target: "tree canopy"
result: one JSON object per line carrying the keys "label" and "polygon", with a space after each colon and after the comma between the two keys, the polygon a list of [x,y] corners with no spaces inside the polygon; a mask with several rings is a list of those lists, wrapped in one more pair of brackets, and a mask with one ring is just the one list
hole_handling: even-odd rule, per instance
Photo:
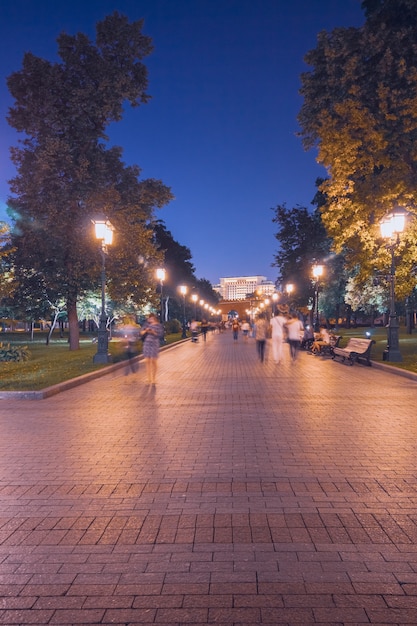
{"label": "tree canopy", "polygon": [[149,226],[154,219],[154,210],[171,200],[171,191],[158,180],[141,180],[138,166],[126,166],[122,161],[121,148],[107,148],[105,131],[110,123],[122,119],[124,102],[136,107],[149,101],[147,71],[142,61],[152,50],[151,39],[142,33],[143,21],[129,22],[127,18],[116,12],[97,23],[95,43],[82,33],[73,36],[63,33],[58,38],[58,55],[61,60],[53,63],[28,53],[24,56],[22,69],[8,77],[8,87],[14,99],[8,118],[10,125],[24,135],[19,146],[12,149],[12,158],[17,168],[17,175],[11,182],[12,197],[9,202],[14,217],[13,243],[16,249],[15,262],[20,269],[20,281],[28,280],[34,271],[42,274],[43,282],[65,298],[70,326],[70,349],[77,349],[79,340],[76,306],[79,296],[99,281],[100,256],[91,225],[91,219],[99,213],[105,215],[114,225],[116,236],[109,262],[109,287],[116,298],[129,293],[140,299],[140,290],[146,290],[145,277],[138,266],[138,254],[158,258]]}
{"label": "tree canopy", "polygon": [[181,319],[182,315],[182,296],[179,296],[178,289],[180,285],[186,285],[188,288],[188,297],[193,293],[197,293],[199,298],[211,303],[215,304],[219,298],[218,294],[214,291],[210,282],[204,278],[198,279],[195,275],[195,268],[192,262],[192,255],[190,249],[176,241],[172,234],[166,227],[165,223],[161,220],[157,220],[153,227],[154,239],[159,251],[163,253],[164,259],[164,266],[166,270],[166,280],[164,286],[165,297],[169,296],[171,304],[170,309],[173,315]]}
{"label": "tree canopy", "polygon": [[295,287],[293,297],[301,305],[306,306],[313,295],[312,276],[312,267],[315,261],[320,262],[329,255],[330,247],[330,242],[324,229],[318,209],[313,212],[302,206],[298,206],[288,209],[284,203],[274,209],[275,215],[272,221],[277,224],[279,229],[275,236],[279,244],[279,248],[273,265],[279,268],[278,281],[285,287],[285,283],[293,283]]}
{"label": "tree canopy", "polygon": [[339,28],[319,34],[317,47],[306,54],[306,62],[312,68],[303,74],[301,91],[304,101],[299,116],[302,137],[306,149],[317,148],[319,162],[326,167],[329,177],[321,186],[327,200],[321,211],[323,222],[337,252],[344,251],[346,261],[350,267],[359,266],[358,279],[364,281],[377,268],[389,267],[389,255],[380,238],[379,222],[396,207],[405,207],[410,213],[408,227],[396,251],[403,258],[398,271],[398,292],[405,296],[416,284],[414,272],[417,255],[416,195],[417,191],[417,14],[415,0],[369,0],[363,3],[367,18],[361,28]]}

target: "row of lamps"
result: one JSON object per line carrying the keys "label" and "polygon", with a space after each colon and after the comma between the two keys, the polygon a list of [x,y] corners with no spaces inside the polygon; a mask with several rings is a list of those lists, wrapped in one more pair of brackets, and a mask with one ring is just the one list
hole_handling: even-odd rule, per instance
{"label": "row of lamps", "polygon": [[[387,342],[387,347],[385,351],[385,360],[395,362],[402,362],[402,357],[399,347],[399,321],[396,313],[395,304],[395,250],[400,241],[400,235],[403,231],[405,226],[405,212],[399,211],[389,215],[380,223],[381,236],[388,240],[387,248],[390,252],[391,257],[390,276],[390,307]],[[97,218],[92,220],[94,225],[96,238],[101,242],[100,250],[102,259],[101,274],[101,310],[99,322],[97,342],[97,352],[93,358],[93,363],[108,363],[112,360],[108,350],[107,316],[105,309],[105,294],[106,278],[105,261],[108,250],[108,246],[112,244],[114,229],[110,221],[104,218]],[[320,327],[319,312],[319,292],[320,280],[323,275],[324,269],[323,265],[315,263],[312,269],[313,276],[315,280],[315,303],[314,328],[318,332]],[[157,268],[156,273],[157,278],[160,282],[160,292],[161,322],[165,321],[164,316],[163,286],[166,276],[165,268]],[[180,285],[179,290],[183,298],[183,311],[182,338],[186,338],[186,303],[187,285]],[[196,311],[198,294],[192,294],[191,299],[194,304],[194,317],[197,318]],[[286,292],[290,296],[295,286],[289,283],[286,287]],[[275,292],[271,298],[276,302],[279,296]],[[205,305],[204,300],[200,300],[200,307]],[[264,303],[269,305],[269,301]]]}

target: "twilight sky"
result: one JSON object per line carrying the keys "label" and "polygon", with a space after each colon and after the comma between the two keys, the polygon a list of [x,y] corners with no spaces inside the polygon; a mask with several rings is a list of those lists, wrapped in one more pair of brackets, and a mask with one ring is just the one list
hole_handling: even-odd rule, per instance
{"label": "twilight sky", "polygon": [[360,26],[364,20],[360,0],[70,0],[0,0],[0,219],[5,219],[5,204],[9,191],[7,182],[14,174],[9,158],[9,147],[17,143],[17,136],[4,119],[11,102],[5,81],[9,74],[20,69],[24,51],[56,61],[56,38],[62,30],[70,34],[82,31],[94,39],[94,24],[116,9],[133,20],[144,18],[144,33],[152,38],[155,50],[145,61],[149,71],[149,92],[153,99],[147,104],[131,110],[127,105],[123,121],[110,127],[110,142],[123,147],[125,162],[139,164],[143,178],[158,178],[173,189],[175,200],[157,213],[178,242],[190,248],[198,278],[206,278],[214,284],[222,277],[241,275],[263,275],[275,281],[277,271],[272,265],[277,249],[272,208],[279,204],[309,206],[314,195],[316,178],[326,172],[315,163],[315,152],[305,153],[298,137],[296,117],[302,102],[298,92],[305,53],[316,45],[317,32],[341,26]]}

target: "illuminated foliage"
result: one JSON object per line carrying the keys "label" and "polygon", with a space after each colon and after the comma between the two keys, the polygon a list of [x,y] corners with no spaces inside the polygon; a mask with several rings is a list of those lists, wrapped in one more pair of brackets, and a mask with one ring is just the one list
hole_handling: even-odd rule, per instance
{"label": "illuminated foliage", "polygon": [[306,55],[306,62],[312,69],[302,75],[302,93],[304,101],[299,117],[304,145],[308,149],[315,147],[318,151],[318,161],[326,167],[329,177],[320,187],[326,196],[326,203],[322,208],[323,222],[337,252],[343,251],[349,267],[359,266],[358,280],[363,281],[377,268],[389,268],[389,255],[380,238],[379,221],[398,206],[406,208],[410,213],[407,230],[397,251],[401,259],[398,276],[398,295],[410,293],[416,283],[414,271],[417,254],[416,196],[417,192],[417,13],[415,0],[364,1],[367,18],[362,28],[341,28],[319,34],[317,47]]}
{"label": "illuminated foliage", "polygon": [[12,148],[12,158],[17,168],[17,175],[11,182],[12,197],[10,201],[14,219],[13,243],[16,247],[15,261],[22,278],[32,271],[41,276],[46,287],[65,299],[70,329],[70,349],[79,349],[77,299],[88,290],[95,287],[100,279],[100,256],[98,242],[94,239],[91,218],[104,213],[116,229],[115,244],[108,262],[109,288],[120,298],[124,292],[131,296],[133,283],[136,298],[146,287],[140,278],[137,261],[138,253],[158,256],[148,234],[154,211],[171,199],[170,191],[159,181],[139,181],[139,167],[123,165],[120,148],[107,148],[105,131],[109,124],[121,119],[125,101],[134,106],[147,102],[147,71],[141,60],[151,52],[151,40],[142,33],[142,21],[131,22],[116,12],[96,25],[96,41],[92,42],[82,33],[72,36],[62,33],[57,40],[60,61],[53,63],[28,53],[24,56],[22,69],[9,77],[8,86],[14,101],[8,117],[10,125],[23,134],[19,147]]}

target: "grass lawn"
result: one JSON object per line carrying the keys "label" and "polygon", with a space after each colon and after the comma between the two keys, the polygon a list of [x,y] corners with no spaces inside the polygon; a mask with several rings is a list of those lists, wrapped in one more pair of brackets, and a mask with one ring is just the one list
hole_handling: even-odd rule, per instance
{"label": "grass lawn", "polygon": [[[0,391],[37,391],[84,374],[104,368],[106,364],[93,364],[93,357],[97,350],[97,344],[93,342],[93,336],[82,337],[80,343],[80,351],[69,351],[67,336],[60,340],[57,335],[47,347],[45,340],[45,334],[37,331],[32,342],[26,333],[0,333],[0,340],[3,344],[20,345],[27,346],[30,353],[29,361],[19,362],[0,362]],[[123,343],[117,340],[111,340],[109,344],[109,351],[113,358],[113,363],[121,361],[125,359]],[[181,333],[166,336],[166,343],[172,343],[181,339]],[[137,347],[141,353],[141,342]]]}
{"label": "grass lawn", "polygon": [[[387,329],[384,327],[370,328],[361,328],[341,329],[336,333],[342,335],[342,339],[340,345],[342,347],[346,344],[349,337],[366,337],[365,333],[368,332],[371,334],[371,338],[376,342],[372,349],[371,356],[372,360],[379,362],[383,362],[383,353],[387,345]],[[403,360],[401,363],[395,363],[387,362],[387,364],[417,373],[417,332],[413,331],[411,335],[406,333],[404,328],[400,327],[400,350]]]}

